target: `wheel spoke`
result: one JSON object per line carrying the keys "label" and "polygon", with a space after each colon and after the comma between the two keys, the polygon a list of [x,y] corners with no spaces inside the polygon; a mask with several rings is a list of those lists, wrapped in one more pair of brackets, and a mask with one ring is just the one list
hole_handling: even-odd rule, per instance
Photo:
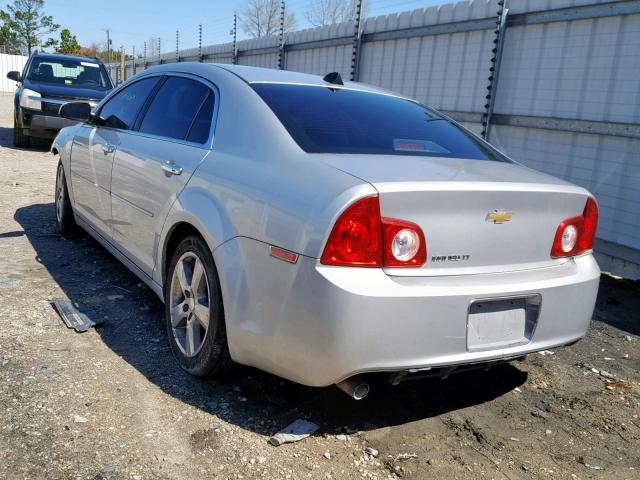
{"label": "wheel spoke", "polygon": [[181,327],[184,322],[186,315],[183,308],[185,303],[183,302],[171,308],[171,323],[173,328]]}
{"label": "wheel spoke", "polygon": [[[196,258],[194,265],[191,283],[191,287],[193,291],[194,295],[200,291],[200,285],[203,279],[204,275],[204,269],[201,261]],[[206,289],[206,284],[205,287]]]}
{"label": "wheel spoke", "polygon": [[196,350],[195,345],[195,332],[194,325],[195,325],[193,321],[188,321],[186,327],[186,351],[189,356],[192,356]]}
{"label": "wheel spoke", "polygon": [[207,330],[209,326],[209,318],[210,312],[209,307],[200,303],[196,302],[194,310],[194,313],[197,320],[204,329]]}
{"label": "wheel spoke", "polygon": [[190,283],[187,276],[185,269],[184,261],[179,261],[176,266],[175,274],[182,290],[183,291],[190,289]]}

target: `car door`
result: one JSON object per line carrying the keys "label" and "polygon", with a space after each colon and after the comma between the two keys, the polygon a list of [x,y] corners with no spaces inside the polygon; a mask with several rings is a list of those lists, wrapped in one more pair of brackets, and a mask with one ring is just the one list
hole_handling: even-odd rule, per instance
{"label": "car door", "polygon": [[175,74],[167,76],[139,120],[135,129],[123,135],[114,159],[111,189],[111,202],[114,241],[144,273],[151,275],[155,264],[155,254],[159,237],[164,221],[172,204],[196,168],[210,151],[212,132],[212,124],[217,95],[214,87],[195,77]]}
{"label": "car door", "polygon": [[151,77],[136,82],[119,91],[102,106],[95,122],[82,124],[74,139],[71,158],[71,177],[75,209],[98,233],[108,239],[112,237],[110,192],[112,168],[115,152],[119,144],[122,133],[134,126],[137,117],[150,93],[161,77]]}

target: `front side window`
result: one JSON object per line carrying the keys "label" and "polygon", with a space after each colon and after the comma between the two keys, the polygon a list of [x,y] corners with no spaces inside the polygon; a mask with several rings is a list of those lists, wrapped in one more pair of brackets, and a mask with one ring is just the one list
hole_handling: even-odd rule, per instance
{"label": "front side window", "polygon": [[[159,89],[142,120],[139,131],[145,133],[177,139],[186,139],[191,130],[195,127],[194,137],[203,142],[209,137],[209,130],[211,122],[211,113],[207,114],[207,100],[213,97],[211,90],[203,84],[197,81],[181,77],[170,77]],[[203,122],[209,122],[205,137]],[[204,118],[199,118],[198,112],[202,110]],[[209,109],[212,113],[212,103]]]}
{"label": "front side window", "polygon": [[39,58],[35,57],[31,63],[26,78],[31,81],[65,86],[103,90],[111,89],[112,85],[105,69],[101,64],[91,60],[71,59]]}
{"label": "front side window", "polygon": [[272,110],[293,138],[303,150],[310,153],[365,154],[426,156],[503,161],[509,161],[478,141],[475,137],[432,110],[414,101],[384,94],[331,87],[283,84],[256,83],[251,86]]}
{"label": "front side window", "polygon": [[100,116],[102,125],[113,128],[124,129],[131,129],[141,108],[144,104],[148,96],[161,77],[151,77],[136,82],[128,86],[114,95],[104,106],[100,111]]}

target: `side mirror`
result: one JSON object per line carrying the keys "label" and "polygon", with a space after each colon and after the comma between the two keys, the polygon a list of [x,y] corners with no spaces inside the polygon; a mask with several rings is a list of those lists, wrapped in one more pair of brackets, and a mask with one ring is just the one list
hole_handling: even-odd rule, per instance
{"label": "side mirror", "polygon": [[77,121],[84,122],[88,121],[90,117],[92,108],[90,104],[85,102],[69,102],[60,106],[59,115],[64,118]]}
{"label": "side mirror", "polygon": [[20,72],[16,71],[11,71],[6,74],[7,78],[16,82],[20,82],[21,80],[21,76]]}

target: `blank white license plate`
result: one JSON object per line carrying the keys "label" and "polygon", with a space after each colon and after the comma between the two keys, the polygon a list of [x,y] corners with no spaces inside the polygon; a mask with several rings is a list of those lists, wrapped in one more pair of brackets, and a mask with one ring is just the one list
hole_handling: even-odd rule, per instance
{"label": "blank white license plate", "polygon": [[467,350],[485,350],[515,345],[526,342],[526,321],[527,317],[526,302],[525,298],[516,298],[512,299],[505,299],[473,302],[469,309],[467,324]]}

